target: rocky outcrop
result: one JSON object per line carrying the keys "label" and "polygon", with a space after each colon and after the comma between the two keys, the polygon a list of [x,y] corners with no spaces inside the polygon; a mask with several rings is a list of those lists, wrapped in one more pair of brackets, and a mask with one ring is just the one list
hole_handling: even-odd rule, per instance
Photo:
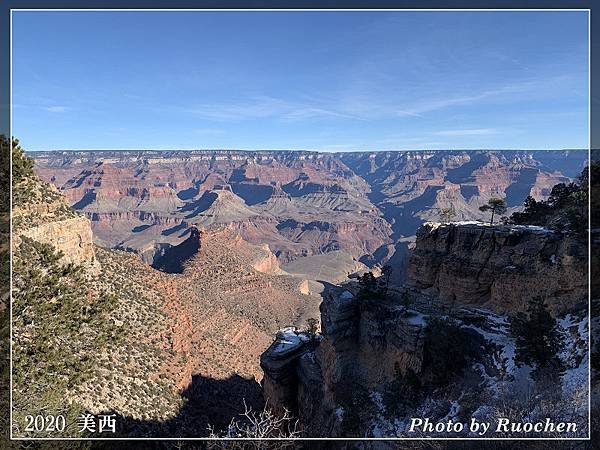
{"label": "rocky outcrop", "polygon": [[33,201],[24,203],[14,208],[12,212],[13,224],[13,245],[19,246],[22,237],[28,237],[38,242],[51,245],[63,254],[62,261],[83,266],[91,273],[98,274],[100,266],[95,254],[91,224],[89,219],[72,211],[55,187],[38,180],[31,179],[23,182],[19,188],[28,189],[32,194]]}
{"label": "rocky outcrop", "polygon": [[252,266],[257,271],[269,274],[277,275],[283,273],[279,265],[279,263],[276,257],[270,250],[268,244],[264,244],[257,248],[261,250],[259,251],[257,257],[256,257]]}
{"label": "rocky outcrop", "polygon": [[[289,329],[280,335],[261,357],[261,366],[264,372],[263,386],[267,402],[276,410],[288,409],[295,413],[310,437],[342,437],[371,435],[396,436],[407,429],[397,427],[415,412],[405,405],[417,400],[419,416],[446,419],[453,414],[450,399],[458,394],[455,404],[460,405],[463,393],[468,392],[485,406],[501,384],[510,391],[516,380],[515,346],[506,313],[522,310],[531,296],[544,296],[558,319],[558,326],[577,331],[573,341],[564,345],[585,346],[587,284],[585,246],[570,235],[552,232],[539,227],[488,226],[480,223],[458,224],[427,224],[419,232],[409,268],[410,284],[399,288],[366,287],[352,281],[342,286],[327,286],[321,306],[321,334],[306,336]],[[447,385],[440,384],[440,376],[459,365],[464,364]],[[564,364],[585,370],[585,357]],[[478,390],[473,388],[473,376],[477,381]],[[394,411],[394,402],[403,405]]]}
{"label": "rocky outcrop", "polygon": [[19,235],[15,237],[15,244],[19,245],[19,236],[26,236],[41,243],[50,244],[63,253],[62,260],[67,263],[71,263],[85,266],[93,272],[97,272],[99,268],[99,264],[96,258],[93,243],[92,231],[89,220],[81,216],[44,223],[34,227],[22,231]]}
{"label": "rocky outcrop", "polygon": [[310,341],[310,336],[305,333],[298,333],[292,326],[279,331],[274,342],[265,353],[261,354],[260,363],[264,373],[263,384],[265,396],[269,399],[270,404],[280,413],[286,408],[293,411],[297,411],[298,369],[298,362],[300,357],[305,351],[305,344]]}
{"label": "rocky outcrop", "polygon": [[288,409],[296,414],[311,436],[343,436],[342,423],[339,412],[356,386],[367,391],[378,391],[396,378],[398,369],[405,374],[409,369],[417,373],[421,372],[424,356],[425,329],[427,325],[427,318],[422,314],[407,310],[396,301],[384,302],[359,299],[351,290],[331,288],[321,306],[322,335],[311,336],[288,329],[284,330],[261,357],[261,366],[264,372],[263,385],[266,401],[276,410]]}
{"label": "rocky outcrop", "polygon": [[410,258],[409,269],[409,281],[419,289],[431,289],[443,303],[459,305],[475,305],[487,307],[499,313],[513,312],[525,308],[528,299],[534,296],[543,296],[553,311],[558,314],[587,302],[588,290],[587,263],[587,246],[575,237],[534,226],[490,226],[481,223],[443,224],[428,223],[419,230],[415,248]]}

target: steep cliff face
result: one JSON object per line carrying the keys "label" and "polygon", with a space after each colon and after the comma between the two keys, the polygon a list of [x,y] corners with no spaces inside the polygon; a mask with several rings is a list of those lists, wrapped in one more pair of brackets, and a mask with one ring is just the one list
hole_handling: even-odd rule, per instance
{"label": "steep cliff face", "polygon": [[321,306],[322,333],[316,336],[287,329],[278,334],[274,343],[261,357],[261,366],[264,370],[263,387],[268,404],[279,412],[286,408],[296,413],[303,424],[310,432],[310,436],[350,436],[355,432],[344,418],[357,404],[356,393],[381,392],[401,374],[406,374],[410,371],[423,375],[425,332],[428,317],[415,311],[409,311],[397,302],[366,301],[357,297],[350,289],[332,288]]}
{"label": "steep cliff face", "polygon": [[511,392],[533,389],[534,381],[527,375],[533,368],[516,360],[516,341],[507,314],[522,310],[531,296],[542,296],[547,300],[557,318],[557,333],[561,336],[563,349],[555,356],[564,369],[552,391],[562,393],[550,412],[538,406],[528,412],[533,417],[564,417],[569,413],[580,425],[578,436],[585,435],[587,386],[588,340],[586,253],[583,245],[567,235],[529,227],[491,227],[479,224],[430,225],[420,230],[409,268],[410,284],[390,289],[380,282],[365,295],[366,284],[353,282],[327,288],[321,308],[321,334],[312,335],[286,328],[261,357],[265,398],[270,406],[279,412],[286,408],[295,413],[310,436],[333,437],[371,436],[376,437],[416,437],[408,432],[411,417],[428,417],[433,421],[468,421],[472,417],[491,422],[510,413],[503,409]]}
{"label": "steep cliff face", "polygon": [[587,245],[574,237],[532,226],[490,226],[480,223],[454,224],[440,224],[428,223],[419,230],[416,245],[409,262],[409,281],[419,289],[431,289],[444,303],[451,304],[485,306],[499,313],[513,312],[524,309],[528,299],[534,296],[543,296],[556,314],[563,313],[576,306],[587,303],[588,291],[587,262]]}
{"label": "steep cliff face", "polygon": [[84,266],[92,273],[97,274],[100,269],[100,264],[96,257],[93,244],[93,238],[90,220],[72,210],[62,196],[54,186],[40,183],[33,180],[25,180],[17,189],[24,189],[25,184],[31,198],[27,202],[13,208],[12,216],[13,220],[13,245],[18,246],[21,241],[21,236],[26,236],[38,242],[51,245],[63,253],[62,260],[66,263],[71,263]]}

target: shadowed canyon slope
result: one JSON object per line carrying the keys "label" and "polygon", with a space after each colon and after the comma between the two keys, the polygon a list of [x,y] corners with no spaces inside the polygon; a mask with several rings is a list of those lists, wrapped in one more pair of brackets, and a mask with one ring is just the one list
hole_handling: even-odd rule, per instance
{"label": "shadowed canyon slope", "polygon": [[327,275],[332,282],[364,264],[371,267],[392,260],[399,276],[403,276],[408,242],[412,242],[417,228],[425,221],[439,219],[443,208],[454,208],[456,221],[483,218],[478,208],[491,196],[506,197],[510,211],[520,206],[528,194],[538,199],[547,197],[552,186],[578,174],[584,166],[587,156],[585,151],[427,151],[333,153],[294,151],[200,151],[121,151],[33,152],[37,172],[44,180],[54,183],[65,195],[74,208],[81,211],[91,220],[96,242],[103,246],[135,251],[150,265],[171,246],[180,244],[188,238],[191,226],[220,227],[224,225],[238,231],[247,242],[267,245],[283,265],[294,261],[293,270],[301,274],[312,272],[321,262],[312,258],[335,251],[341,266]]}

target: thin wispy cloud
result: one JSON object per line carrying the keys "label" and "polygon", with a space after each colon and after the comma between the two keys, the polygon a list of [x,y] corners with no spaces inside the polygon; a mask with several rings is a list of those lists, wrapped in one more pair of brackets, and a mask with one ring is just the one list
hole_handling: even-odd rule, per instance
{"label": "thin wispy cloud", "polygon": [[287,121],[296,121],[320,119],[342,119],[366,121],[373,120],[407,118],[425,119],[429,113],[455,107],[474,107],[494,103],[508,103],[516,104],[535,98],[554,95],[573,81],[567,77],[556,76],[543,78],[516,81],[510,84],[503,84],[480,90],[468,95],[453,95],[450,90],[445,96],[443,92],[417,99],[405,99],[402,95],[391,92],[384,96],[377,87],[366,83],[361,83],[361,87],[351,93],[337,97],[330,95],[322,97],[304,96],[303,100],[286,99],[267,95],[261,95],[243,98],[239,100],[200,104],[180,109],[201,118],[218,121],[240,121],[266,118]]}
{"label": "thin wispy cloud", "polygon": [[410,105],[404,105],[404,107],[395,111],[397,116],[406,116],[423,117],[426,113],[444,109],[454,106],[473,106],[493,102],[520,103],[529,99],[543,97],[549,97],[556,96],[559,91],[556,90],[563,88],[574,81],[569,77],[561,76],[552,77],[524,80],[518,81],[511,84],[506,84],[483,90],[478,93],[469,95],[449,96],[437,98],[432,98],[417,102]]}
{"label": "thin wispy cloud", "polygon": [[200,104],[184,110],[199,117],[222,121],[236,121],[265,118],[277,118],[289,121],[331,117],[332,118],[361,119],[359,118],[342,112],[308,103],[282,99],[264,95],[247,98],[237,102],[206,104]]}
{"label": "thin wispy cloud", "polygon": [[473,136],[492,135],[497,133],[497,130],[489,128],[481,128],[479,129],[466,129],[446,130],[438,131],[431,134],[438,136]]}
{"label": "thin wispy cloud", "polygon": [[65,106],[45,106],[41,108],[47,112],[54,113],[64,113],[68,111],[71,109]]}

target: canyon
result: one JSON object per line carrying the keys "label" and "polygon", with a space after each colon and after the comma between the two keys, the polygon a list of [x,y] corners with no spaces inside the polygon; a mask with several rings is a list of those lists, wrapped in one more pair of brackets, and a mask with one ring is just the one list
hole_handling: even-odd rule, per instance
{"label": "canyon", "polygon": [[[492,196],[506,198],[509,214],[520,207],[528,194],[537,199],[547,198],[553,185],[576,177],[587,163],[586,151],[418,151],[327,153],[296,151],[191,150],[187,151],[105,151],[31,152],[37,174],[44,180],[54,184],[66,197],[70,205],[91,220],[95,243],[104,247],[121,249],[137,253],[149,265],[169,247],[180,244],[189,236],[191,227],[227,227],[238,231],[243,239],[254,244],[267,244],[282,265],[300,275],[315,276],[314,266],[327,266],[323,280],[333,282],[345,278],[349,272],[389,264],[394,267],[394,278],[398,281],[405,279],[408,249],[414,242],[417,228],[427,220],[441,220],[445,209],[452,210],[452,220],[478,220],[486,217],[478,208]],[[322,256],[333,252],[337,257],[327,259]]]}
{"label": "canyon", "polygon": [[[236,229],[191,227],[185,241],[166,249],[158,270],[148,265],[137,255],[121,250],[103,248],[93,242],[91,220],[68,206],[67,200],[54,186],[30,176],[14,185],[13,232],[14,283],[13,298],[15,353],[15,433],[21,436],[25,413],[38,406],[50,409],[54,401],[69,405],[71,412],[80,410],[95,414],[110,411],[120,415],[120,432],[124,435],[205,435],[209,425],[222,429],[247,404],[260,410],[264,402],[259,383],[263,377],[257,361],[279,328],[291,325],[305,328],[307,319],[317,317],[320,296],[310,293],[307,280],[284,272],[267,245],[257,245],[245,242]],[[77,383],[61,384],[69,365],[69,352],[36,354],[41,360],[32,368],[32,356],[39,339],[68,350],[81,359],[68,379],[79,379]],[[33,389],[28,387],[46,374],[45,365],[52,365],[63,375]],[[54,294],[49,293],[50,287],[42,288],[45,278],[58,287]],[[50,336],[41,333],[39,322],[49,328]],[[110,337],[97,340],[93,337],[110,332]],[[54,304],[65,310],[58,314],[52,309]]]}
{"label": "canyon", "polygon": [[[422,413],[444,416],[458,401],[461,417],[486,400],[460,397],[460,389],[505,392],[523,381],[514,361],[514,341],[509,332],[508,315],[523,309],[522,297],[542,290],[569,341],[563,360],[569,371],[566,399],[579,395],[585,366],[588,323],[585,313],[586,271],[585,246],[568,234],[531,226],[485,224],[480,207],[491,195],[506,198],[509,214],[520,209],[526,196],[547,199],[554,185],[575,178],[587,162],[585,151],[461,151],[324,154],[313,152],[221,151],[138,151],[32,152],[36,174],[16,185],[13,219],[18,281],[29,273],[30,247],[37,242],[60,251],[60,264],[81,266],[86,281],[77,297],[84,311],[108,294],[116,302],[103,317],[120,336],[112,344],[84,354],[94,362],[94,377],[67,391],[60,400],[94,414],[110,411],[119,415],[122,436],[205,436],[210,425],[221,431],[248,405],[258,411],[266,405],[277,412],[292,411],[310,436],[402,436],[407,415],[417,404],[390,404],[389,391],[406,398],[407,377],[417,377],[423,385],[435,385],[438,376],[431,363],[431,332],[446,315],[471,342],[468,350],[480,365],[463,374],[454,391],[424,392]],[[367,273],[374,273],[377,286],[387,277],[386,298],[364,301],[361,291]],[[15,324],[16,347],[31,353],[30,324],[26,321]],[[21,415],[27,385],[16,378],[17,418]]]}

